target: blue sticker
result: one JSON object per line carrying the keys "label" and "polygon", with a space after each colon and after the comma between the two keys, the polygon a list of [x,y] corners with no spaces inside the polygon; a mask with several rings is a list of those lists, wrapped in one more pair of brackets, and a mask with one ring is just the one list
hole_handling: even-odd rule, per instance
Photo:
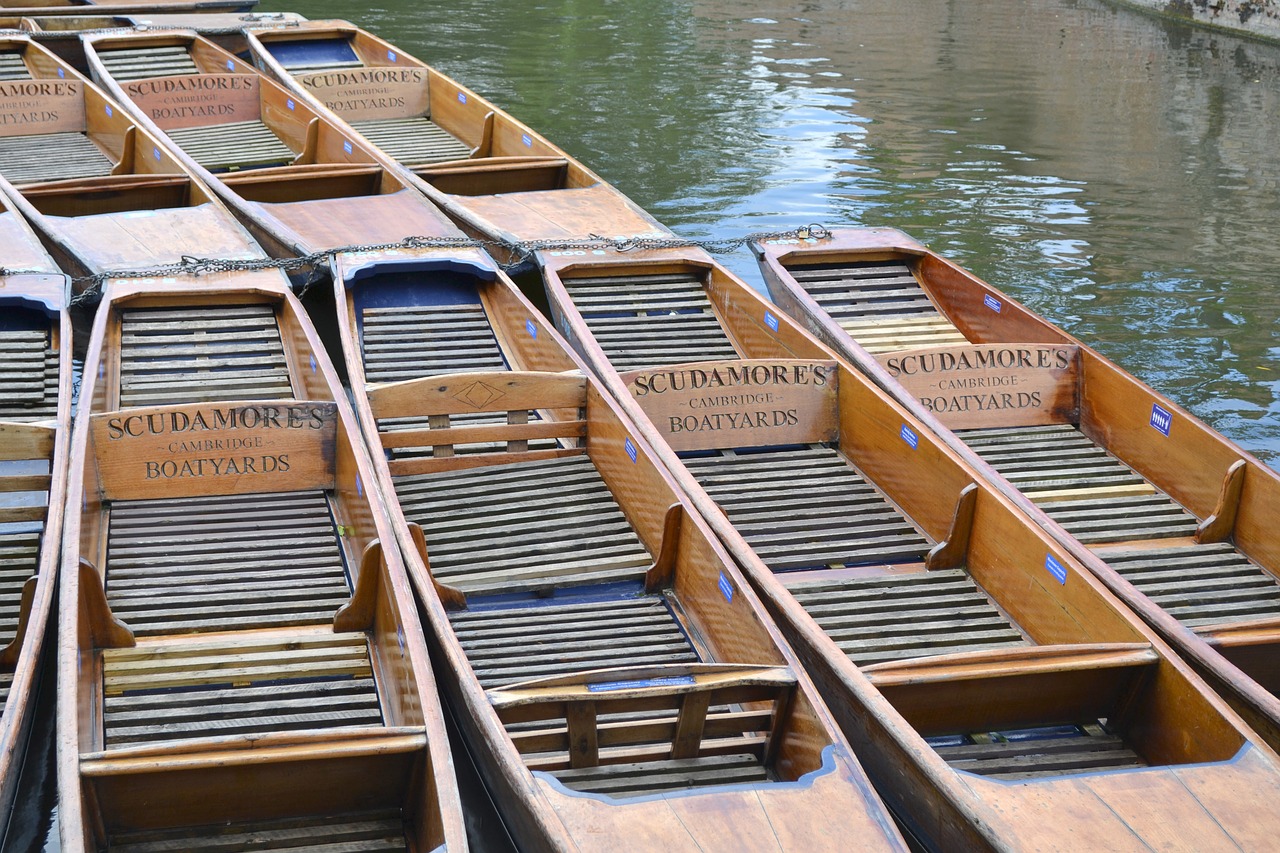
{"label": "blue sticker", "polygon": [[1172,418],[1172,414],[1163,408],[1158,404],[1153,404],[1152,410],[1149,421],[1150,425],[1167,437],[1170,433]]}
{"label": "blue sticker", "polygon": [[989,294],[985,294],[983,298],[983,302],[985,306],[998,313],[1001,311],[1002,303],[998,300]]}
{"label": "blue sticker", "polygon": [[234,61],[229,58],[226,62],[226,66],[228,71],[234,71]]}
{"label": "blue sticker", "polygon": [[532,141],[531,137],[527,134],[522,134],[522,140],[523,144],[527,147],[532,147]]}
{"label": "blue sticker", "polygon": [[914,450],[918,448],[919,437],[907,424],[902,424],[900,431],[900,437]]}
{"label": "blue sticker", "polygon": [[405,635],[402,625],[397,628],[397,637],[400,651],[403,656],[405,646]]}
{"label": "blue sticker", "polygon": [[313,353],[310,357],[310,366],[313,373],[315,373],[317,369],[317,362]]}
{"label": "blue sticker", "polygon": [[467,95],[463,92],[458,92],[457,98],[460,103],[467,104]]}
{"label": "blue sticker", "polygon": [[358,496],[363,496],[363,491],[361,478],[358,473],[355,478],[355,483],[357,491]]}
{"label": "blue sticker", "polygon": [[59,78],[65,78],[65,70],[61,68],[60,67],[57,71]]}
{"label": "blue sticker", "polygon": [[633,462],[637,462],[638,451],[631,439],[628,436],[625,440],[624,446],[627,453]]}
{"label": "blue sticker", "polygon": [[526,319],[525,327],[530,336],[536,339],[537,337],[537,327],[531,319]]}
{"label": "blue sticker", "polygon": [[764,319],[765,323],[772,331],[777,332],[779,328],[779,322],[778,318],[769,312],[767,310],[764,315]]}
{"label": "blue sticker", "polygon": [[105,112],[108,117],[113,116],[113,111],[111,105],[105,105]]}
{"label": "blue sticker", "polygon": [[397,55],[394,51],[388,50],[387,55],[388,60],[392,62],[397,62]]}
{"label": "blue sticker", "polygon": [[1067,569],[1051,554],[1046,554],[1045,567],[1054,578],[1061,584],[1065,584],[1067,577]]}
{"label": "blue sticker", "polygon": [[344,152],[350,155],[353,151],[352,142],[344,140],[343,144]]}
{"label": "blue sticker", "polygon": [[287,108],[292,112],[295,108],[295,103],[293,99],[287,99]]}
{"label": "blue sticker", "polygon": [[673,686],[690,686],[696,683],[694,676],[672,676],[643,679],[602,682],[586,685],[589,692],[606,692],[650,687]]}
{"label": "blue sticker", "polygon": [[98,375],[99,380],[103,379],[105,374],[105,362],[100,362],[99,371],[99,377]]}
{"label": "blue sticker", "polygon": [[161,155],[158,147],[153,147],[153,156],[157,161],[161,159]]}
{"label": "blue sticker", "polygon": [[734,596],[734,587],[726,577],[723,572],[719,572],[718,586],[727,601],[732,601]]}

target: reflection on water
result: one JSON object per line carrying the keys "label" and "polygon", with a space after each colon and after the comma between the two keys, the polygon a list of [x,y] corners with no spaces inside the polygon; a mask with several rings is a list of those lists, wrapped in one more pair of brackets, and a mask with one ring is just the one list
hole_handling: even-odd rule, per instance
{"label": "reflection on water", "polygon": [[[725,237],[810,223],[901,227],[1080,336],[1274,465],[1280,458],[1280,297],[1274,272],[1280,252],[1280,48],[1155,20],[1097,0],[913,0],[766,0],[749,4],[727,0],[452,0],[448,11],[400,0],[365,10],[325,0],[308,4],[308,17],[351,17],[490,97],[567,149],[684,236]],[[728,266],[759,286],[753,261],[745,252],[725,258]]]}

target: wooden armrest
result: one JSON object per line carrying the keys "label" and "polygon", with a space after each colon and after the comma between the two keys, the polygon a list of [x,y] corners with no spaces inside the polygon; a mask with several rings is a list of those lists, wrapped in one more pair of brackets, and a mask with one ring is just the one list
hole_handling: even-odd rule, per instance
{"label": "wooden armrest", "polygon": [[1196,541],[1203,543],[1218,542],[1228,540],[1233,533],[1248,465],[1241,459],[1235,461],[1227,470],[1214,513],[1200,523],[1195,534]]}
{"label": "wooden armrest", "polygon": [[966,562],[978,491],[976,484],[970,482],[959,494],[953,516],[952,524],[946,539],[938,544],[927,553],[925,560],[926,567],[931,570],[938,570],[958,568]]}
{"label": "wooden armrest", "polygon": [[38,581],[38,577],[33,575],[24,582],[21,594],[18,623],[14,636],[10,642],[0,653],[0,668],[4,671],[12,671],[16,666],[22,647],[30,619],[31,610]]}

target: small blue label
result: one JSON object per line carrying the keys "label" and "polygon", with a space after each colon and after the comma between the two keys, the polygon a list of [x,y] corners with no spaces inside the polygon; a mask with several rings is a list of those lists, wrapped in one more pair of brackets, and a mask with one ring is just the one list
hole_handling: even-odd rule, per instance
{"label": "small blue label", "polygon": [[914,450],[918,448],[919,437],[907,424],[902,424],[900,431],[900,437]]}
{"label": "small blue label", "polygon": [[355,483],[358,496],[363,496],[363,490],[361,478],[358,473],[355,478]]}
{"label": "small blue label", "polygon": [[777,332],[779,328],[779,322],[778,318],[769,312],[767,310],[764,315],[764,319],[765,323],[772,331]]}
{"label": "small blue label", "polygon": [[465,104],[467,103],[467,95],[463,92],[458,92],[457,97],[459,102]]}
{"label": "small blue label", "polygon": [[723,572],[719,572],[718,586],[727,601],[732,601],[734,596],[734,587],[726,577]]}
{"label": "small blue label", "polygon": [[1047,554],[1045,561],[1045,569],[1061,584],[1065,584],[1067,577],[1067,569],[1051,554]]}
{"label": "small blue label", "polygon": [[531,137],[527,134],[522,134],[522,140],[523,144],[527,147],[532,147],[532,141]]}
{"label": "small blue label", "polygon": [[637,462],[638,452],[637,448],[628,436],[625,440],[624,446],[627,453],[633,462]]}
{"label": "small blue label", "polygon": [[1172,414],[1163,408],[1158,404],[1153,404],[1149,424],[1167,437],[1170,433],[1172,418]]}
{"label": "small blue label", "polygon": [[344,152],[350,155],[353,151],[352,142],[344,140],[343,144]]}
{"label": "small blue label", "polygon": [[295,101],[292,99],[287,99],[287,108],[292,112],[295,108]]}
{"label": "small blue label", "polygon": [[157,161],[161,159],[161,155],[158,147],[153,147],[153,156]]}
{"label": "small blue label", "polygon": [[998,300],[989,294],[984,294],[983,301],[984,305],[997,313],[1001,311],[1002,303]]}
{"label": "small blue label", "polygon": [[388,50],[387,55],[388,60],[392,62],[397,62],[397,55],[394,51]]}
{"label": "small blue label", "polygon": [[229,58],[226,62],[226,67],[228,71],[234,71],[234,61]]}
{"label": "small blue label", "polygon": [[310,366],[313,373],[315,373],[317,369],[317,362],[313,353],[310,357]]}
{"label": "small blue label", "polygon": [[537,327],[531,319],[526,319],[526,323],[525,326],[527,331],[530,336],[536,339],[537,337]]}
{"label": "small blue label", "polygon": [[111,105],[105,105],[105,112],[108,117],[113,116],[113,111]]}
{"label": "small blue label", "polygon": [[690,686],[696,683],[694,676],[673,676],[644,679],[603,682],[585,685],[589,692],[606,692],[650,687],[673,686]]}
{"label": "small blue label", "polygon": [[65,78],[65,70],[61,68],[60,67],[57,71],[59,78]]}

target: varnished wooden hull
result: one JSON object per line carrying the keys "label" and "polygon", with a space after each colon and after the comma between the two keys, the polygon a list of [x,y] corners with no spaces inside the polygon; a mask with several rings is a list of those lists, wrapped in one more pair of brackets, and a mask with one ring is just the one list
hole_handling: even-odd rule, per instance
{"label": "varnished wooden hull", "polygon": [[3,632],[0,649],[0,683],[4,699],[0,710],[0,812],[7,822],[17,794],[17,787],[35,711],[36,691],[51,625],[66,488],[72,397],[72,332],[68,313],[69,285],[40,246],[33,233],[5,203],[0,203],[0,228],[5,246],[2,265],[10,269],[31,271],[0,277],[0,549],[5,565],[2,596]]}
{"label": "varnished wooden hull", "polygon": [[[733,566],[647,455],[647,448],[605,396],[577,374],[579,366],[544,319],[482,255],[342,268],[336,293],[343,347],[367,441],[388,448],[378,475],[430,625],[442,684],[494,799],[522,850],[661,849],[743,850],[897,848],[901,841],[801,673]],[[767,782],[756,774],[726,786],[728,768],[707,769],[738,749],[721,731],[729,722],[713,700],[703,739],[676,734],[658,692],[700,691],[705,678],[738,678],[757,664],[761,678],[796,679],[786,723],[774,711],[781,752]],[[545,722],[538,736],[516,722],[534,696],[573,689],[584,707],[596,701],[659,702],[654,731],[634,742],[639,723],[624,714],[583,733],[580,722]],[[466,414],[461,424],[423,431],[405,416],[435,410]],[[471,422],[483,412],[530,405],[529,388],[538,409],[529,425],[500,414],[496,423]],[[603,502],[579,517],[571,496],[591,483]],[[615,503],[627,519],[608,533],[599,530],[601,507]],[[538,640],[499,642],[498,618],[529,626],[518,634]],[[451,441],[452,454],[424,455],[417,443]],[[503,552],[524,541],[529,559],[504,564]],[[437,488],[442,510],[424,511],[424,490]],[[540,510],[517,510],[523,482]],[[670,765],[677,787],[644,769]],[[573,731],[564,747],[535,744]],[[494,490],[493,497],[475,505],[474,490]],[[574,447],[585,436],[590,456]],[[418,542],[408,520],[425,530]],[[569,467],[578,483],[563,485]]]}
{"label": "varnished wooden hull", "polygon": [[[866,228],[800,244],[774,243],[755,247],[773,299],[836,353],[916,412],[949,444],[995,481],[1192,664],[1273,747],[1280,745],[1280,557],[1271,520],[1280,504],[1280,476],[1184,410],[1062,330],[898,231]],[[797,277],[827,275],[821,270],[860,269],[899,263],[927,302],[916,311],[933,311],[954,327],[958,353],[971,343],[998,351],[1033,343],[1079,354],[1078,374],[1060,383],[1071,391],[1070,402],[1057,416],[1030,418],[1018,411],[994,413],[976,423],[904,386],[889,360],[927,356],[929,339],[917,340],[915,349],[894,349],[888,340],[876,353],[868,350],[821,303],[833,300],[832,311],[853,311],[854,289],[825,288],[815,299]],[[1116,459],[1102,475],[1119,478],[1136,494],[1160,495],[1182,514],[1182,521],[1153,519],[1107,529],[1089,529],[1087,512],[1053,500],[1052,470],[1038,475],[1040,485],[1016,487],[1027,478],[984,437],[993,430],[976,429],[956,434],[952,428],[1037,422],[1075,428],[1086,446],[1078,453],[1104,453]],[[1075,483],[1077,507],[1089,508],[1088,490],[1106,489],[1101,475],[1083,476]],[[1142,574],[1144,561],[1185,567],[1163,575]],[[1125,500],[1114,485],[1092,512],[1100,512],[1107,501]],[[1032,370],[989,370],[983,375],[1027,375]]]}
{"label": "varnished wooden hull", "polygon": [[376,842],[404,850],[466,849],[467,842],[448,742],[412,592],[386,521],[356,422],[313,329],[280,273],[265,272],[200,284],[113,283],[98,311],[85,369],[71,482],[77,511],[69,516],[62,574],[58,727],[59,823],[63,850],[127,849],[158,842],[189,851],[271,837],[315,844]]}
{"label": "varnished wooden hull", "polygon": [[[288,31],[250,33],[251,48],[257,65],[302,95],[321,103],[399,163],[403,173],[472,236],[509,243],[540,240],[569,241],[585,239],[594,234],[658,237],[670,236],[670,231],[568,154],[490,102],[394,46],[346,22],[310,22]],[[520,259],[497,248],[493,249],[504,262]]]}
{"label": "varnished wooden hull", "polygon": [[[1280,760],[1258,736],[1069,552],[913,415],[848,367],[828,361],[829,351],[772,305],[699,253],[668,252],[583,258],[540,255],[553,319],[630,411],[646,411],[645,436],[688,453],[659,452],[746,573],[799,653],[889,805],[918,839],[934,849],[1148,849],[1195,838],[1192,847],[1266,849],[1268,832],[1231,795],[1242,788],[1278,789]],[[1119,765],[1103,757],[1101,734],[1129,751]],[[1073,737],[1095,751],[1088,759],[1063,761]],[[1065,738],[1048,750],[1035,746],[1048,733]]]}

